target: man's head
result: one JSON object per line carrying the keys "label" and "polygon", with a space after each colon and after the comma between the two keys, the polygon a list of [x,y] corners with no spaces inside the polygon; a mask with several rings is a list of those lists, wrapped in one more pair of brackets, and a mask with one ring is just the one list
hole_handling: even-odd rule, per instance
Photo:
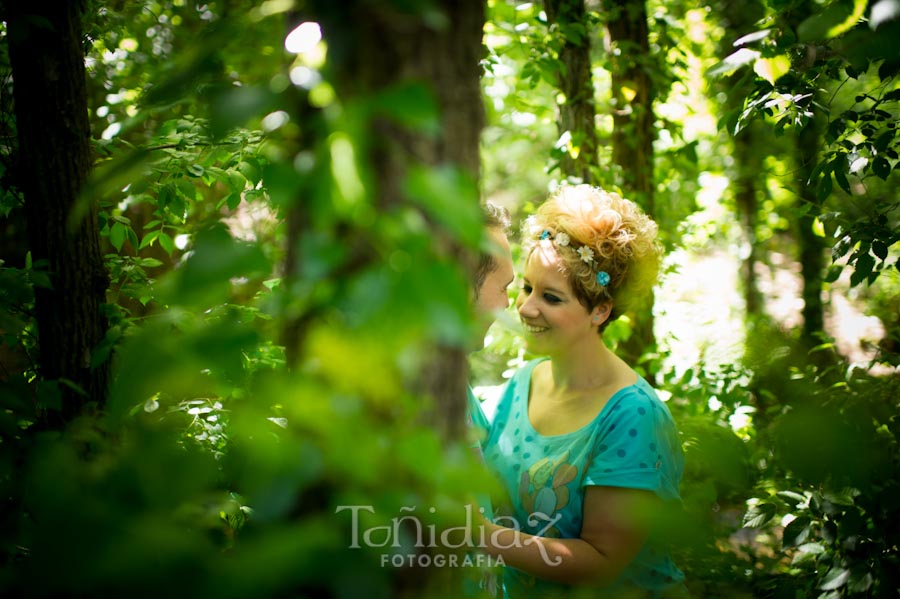
{"label": "man's head", "polygon": [[510,247],[507,237],[510,221],[509,213],[503,208],[487,201],[483,208],[489,248],[482,252],[474,275],[473,286],[475,309],[478,320],[478,331],[482,339],[495,318],[496,313],[508,307],[508,296],[507,289],[514,279],[514,273]]}

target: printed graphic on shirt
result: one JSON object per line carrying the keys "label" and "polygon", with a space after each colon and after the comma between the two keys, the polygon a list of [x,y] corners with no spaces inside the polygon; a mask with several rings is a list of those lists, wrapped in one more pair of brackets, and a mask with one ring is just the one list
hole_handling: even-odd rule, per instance
{"label": "printed graphic on shirt", "polygon": [[[521,474],[518,492],[520,502],[527,514],[542,514],[546,517],[552,517],[555,513],[568,505],[570,497],[570,490],[567,485],[575,479],[578,473],[578,468],[568,462],[569,456],[569,450],[554,459],[545,457],[531,465],[529,469]],[[555,525],[545,531],[544,536],[558,538],[562,535]]]}

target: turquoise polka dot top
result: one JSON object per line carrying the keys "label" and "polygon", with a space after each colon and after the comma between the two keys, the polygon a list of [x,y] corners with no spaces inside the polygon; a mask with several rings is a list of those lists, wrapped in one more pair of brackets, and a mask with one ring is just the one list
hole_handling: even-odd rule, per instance
{"label": "turquoise polka dot top", "polygon": [[[529,361],[510,379],[496,408],[484,446],[485,460],[510,496],[494,500],[495,523],[512,527],[511,517],[521,531],[546,537],[575,538],[580,536],[584,488],[590,485],[624,487],[651,491],[667,502],[681,502],[678,489],[683,467],[683,456],[674,423],[668,408],[643,378],[612,396],[594,420],[578,430],[561,435],[545,436],[537,433],[531,425],[527,411],[532,371],[543,359]],[[650,539],[610,591],[612,597],[624,587],[637,587],[654,593],[681,583],[684,577],[652,533]],[[504,573],[504,583],[509,597],[556,596],[566,587],[534,578],[508,567]]]}

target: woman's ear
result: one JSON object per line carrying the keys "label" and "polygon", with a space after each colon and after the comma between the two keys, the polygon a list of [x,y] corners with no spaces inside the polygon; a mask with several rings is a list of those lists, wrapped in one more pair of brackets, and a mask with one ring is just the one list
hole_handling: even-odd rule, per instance
{"label": "woman's ear", "polygon": [[609,318],[612,308],[612,301],[605,301],[594,307],[591,313],[592,319],[592,325],[596,326],[600,326]]}

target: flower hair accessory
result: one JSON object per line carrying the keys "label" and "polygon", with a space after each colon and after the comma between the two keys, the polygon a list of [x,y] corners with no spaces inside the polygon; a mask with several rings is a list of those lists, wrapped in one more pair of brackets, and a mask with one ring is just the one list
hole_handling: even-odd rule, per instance
{"label": "flower hair accessory", "polygon": [[599,271],[596,275],[596,282],[602,287],[606,287],[609,283],[611,279],[609,274],[605,271]]}
{"label": "flower hair accessory", "polygon": [[583,262],[590,264],[594,261],[594,253],[593,249],[587,246],[581,246],[576,250],[580,257]]}
{"label": "flower hair accessory", "polygon": [[[539,240],[544,241],[551,240],[557,247],[568,247],[576,251],[582,261],[586,264],[595,267],[597,263],[594,250],[587,245],[577,246],[572,245],[570,236],[566,233],[561,231],[554,234],[548,229],[542,229],[538,227],[531,220],[531,235],[537,235]],[[596,283],[605,288],[611,282],[611,277],[607,271],[598,271],[595,276]]]}

